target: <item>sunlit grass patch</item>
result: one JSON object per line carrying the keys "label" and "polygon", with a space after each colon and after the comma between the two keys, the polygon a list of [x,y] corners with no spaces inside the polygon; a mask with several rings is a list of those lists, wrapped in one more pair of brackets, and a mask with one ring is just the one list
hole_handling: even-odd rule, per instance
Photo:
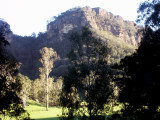
{"label": "sunlit grass patch", "polygon": [[[28,106],[25,107],[25,111],[26,109],[27,111],[30,115],[31,119],[40,120],[59,120],[59,116],[60,118],[62,114],[62,107],[49,107],[49,111],[46,111],[45,105],[34,101],[32,100],[30,100],[26,103],[28,103]],[[118,103],[117,105],[112,108],[114,109],[107,109],[107,108],[111,108],[111,104],[108,104],[104,106],[106,108],[103,113],[107,117],[105,118],[112,116],[113,113],[117,111],[120,111],[121,108],[122,110],[123,104]],[[86,102],[82,102],[82,104],[80,105],[84,106],[81,108],[76,112],[75,117],[76,115],[79,119],[79,117],[83,117],[83,115],[88,116],[88,111],[87,107],[84,107],[85,106],[88,104]],[[4,120],[10,120],[8,117]],[[11,120],[12,120],[16,120],[12,118]]]}
{"label": "sunlit grass patch", "polygon": [[45,105],[43,104],[41,104],[37,102],[30,100],[28,102],[28,106],[24,109],[27,110],[29,112],[31,119],[42,120],[58,120],[58,116],[61,116],[62,110],[60,107],[49,107],[49,111],[46,111]]}

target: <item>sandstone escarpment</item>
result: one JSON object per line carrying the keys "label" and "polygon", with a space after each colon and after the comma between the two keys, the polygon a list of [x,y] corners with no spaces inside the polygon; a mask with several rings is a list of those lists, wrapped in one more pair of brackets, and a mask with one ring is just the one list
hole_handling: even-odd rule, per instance
{"label": "sandstone escarpment", "polygon": [[50,22],[47,27],[47,32],[49,37],[53,37],[58,35],[57,40],[63,40],[63,35],[74,29],[78,29],[78,30],[83,26],[88,26],[94,30],[103,31],[107,31],[111,33],[115,36],[121,39],[127,43],[135,46],[139,46],[138,45],[140,41],[140,36],[136,34],[139,28],[133,21],[124,21],[122,17],[118,15],[114,15],[111,13],[101,8],[95,8],[85,7],[83,8],[77,8],[71,9],[63,13],[57,17],[56,17],[54,21]]}

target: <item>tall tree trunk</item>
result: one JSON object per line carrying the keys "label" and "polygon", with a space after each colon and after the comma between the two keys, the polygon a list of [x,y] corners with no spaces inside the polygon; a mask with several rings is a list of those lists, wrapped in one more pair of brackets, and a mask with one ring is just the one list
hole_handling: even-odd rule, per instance
{"label": "tall tree trunk", "polygon": [[38,60],[42,63],[42,67],[39,68],[39,72],[40,71],[43,76],[44,74],[44,80],[45,80],[44,84],[45,88],[44,86],[45,95],[44,98],[46,101],[46,111],[48,111],[49,101],[49,90],[50,92],[49,87],[49,75],[52,70],[54,61],[58,58],[57,53],[51,48],[49,48],[45,47],[41,49],[40,52],[42,56],[43,57]]}
{"label": "tall tree trunk", "polygon": [[49,100],[48,91],[48,62],[47,65],[47,74],[46,78],[47,76],[46,81],[46,111],[48,111],[48,98]]}
{"label": "tall tree trunk", "polygon": [[22,99],[23,101],[23,105],[25,109],[26,106],[26,97],[23,97]]}
{"label": "tall tree trunk", "polygon": [[89,92],[88,90],[89,94],[88,92],[89,98],[89,120],[93,119],[92,118],[92,114],[91,101],[91,94],[90,96],[91,89],[91,85],[90,74],[89,76]]}
{"label": "tall tree trunk", "polygon": [[[91,94],[90,96],[91,88],[91,81],[90,74],[89,75],[89,83],[88,92],[89,106],[88,105],[89,111],[89,120],[93,119],[92,118],[92,112],[91,99]],[[88,69],[90,73],[90,65],[89,51],[88,52],[89,46],[87,44],[87,53],[88,59],[87,57]]]}

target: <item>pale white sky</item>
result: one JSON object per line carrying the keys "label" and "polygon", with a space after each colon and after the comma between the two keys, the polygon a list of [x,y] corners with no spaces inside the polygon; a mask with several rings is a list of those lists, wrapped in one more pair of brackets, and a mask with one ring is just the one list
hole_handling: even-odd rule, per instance
{"label": "pale white sky", "polygon": [[46,31],[47,19],[48,21],[51,17],[56,16],[62,12],[64,12],[69,9],[78,6],[84,7],[85,6],[96,7],[100,7],[107,10],[108,11],[113,13],[113,14],[122,16],[125,20],[128,20],[135,21],[135,20],[137,16],[137,9],[139,6],[140,2],[142,2],[145,0],[0,0],[0,18],[2,18],[7,22],[10,24],[11,29],[15,34],[22,35],[31,35],[34,31],[37,35],[38,32],[42,32]]}

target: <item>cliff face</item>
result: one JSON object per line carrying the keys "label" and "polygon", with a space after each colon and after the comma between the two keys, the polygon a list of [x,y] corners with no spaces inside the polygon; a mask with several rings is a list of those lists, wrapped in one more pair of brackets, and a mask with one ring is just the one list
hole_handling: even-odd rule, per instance
{"label": "cliff face", "polygon": [[126,42],[126,43],[137,47],[140,41],[140,36],[137,35],[137,32],[139,28],[134,22],[130,21],[126,21],[120,16],[113,15],[113,14],[101,8],[95,8],[85,7],[83,8],[75,8],[67,11],[63,13],[59,16],[52,22],[50,22],[47,26],[47,33],[49,37],[54,37],[55,35],[59,37],[56,39],[63,40],[63,35],[74,29],[79,30],[80,30],[82,26],[88,26],[93,29],[91,30],[98,31],[107,31],[111,33],[115,36],[121,39]]}

